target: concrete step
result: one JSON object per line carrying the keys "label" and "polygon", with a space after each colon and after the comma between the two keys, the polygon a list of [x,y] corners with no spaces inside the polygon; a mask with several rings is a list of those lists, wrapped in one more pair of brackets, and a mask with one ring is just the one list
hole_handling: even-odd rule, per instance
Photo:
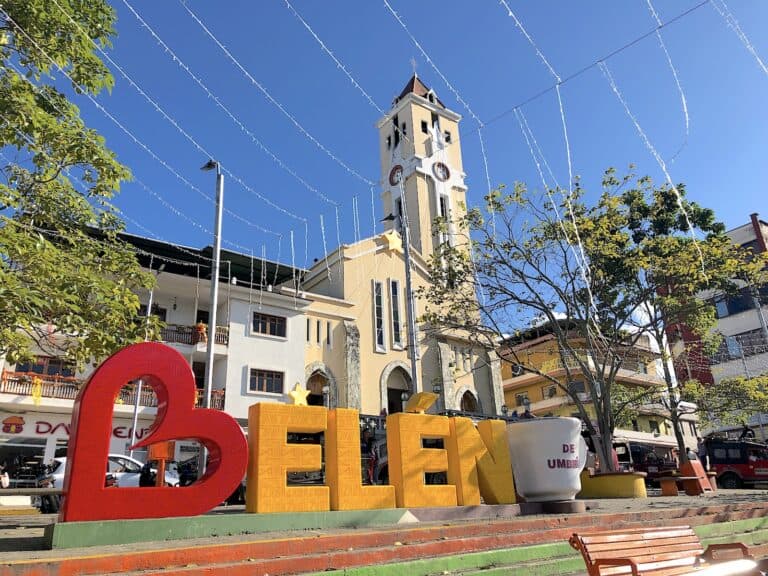
{"label": "concrete step", "polygon": [[[568,534],[562,534],[563,529],[557,528],[534,532],[539,541],[557,540],[547,544],[508,547],[522,535],[502,534],[446,539],[440,541],[406,542],[397,545],[354,549],[280,558],[263,559],[251,558],[244,562],[231,562],[205,566],[191,565],[141,573],[145,576],[165,576],[171,573],[183,576],[201,576],[205,574],[223,574],[234,576],[243,576],[257,574],[303,574],[309,567],[311,575],[316,576],[328,571],[336,571],[347,576],[426,576],[446,574],[468,576],[499,574],[517,574],[529,576],[547,576],[583,573],[585,569],[581,556],[567,544],[567,538],[573,528],[567,529]],[[708,531],[718,535],[712,541],[704,538],[703,543],[742,541],[747,544],[768,543],[768,529],[760,529],[744,534],[741,530],[750,530],[761,525],[762,519],[720,524]],[[707,524],[701,528],[712,528]]]}
{"label": "concrete step", "polygon": [[119,551],[94,548],[52,552],[48,559],[43,553],[39,559],[4,559],[0,568],[0,576],[30,576],[34,574],[124,574],[196,576],[206,574],[257,575],[304,574],[337,570],[343,574],[363,576],[457,574],[477,572],[504,567],[507,571],[520,568],[531,574],[553,575],[584,571],[580,556],[566,543],[571,534],[597,528],[604,529],[666,524],[692,524],[704,539],[724,539],[745,540],[762,545],[768,541],[768,503],[756,502],[722,505],[701,501],[696,508],[671,508],[621,513],[590,513],[565,516],[540,516],[478,522],[473,521],[448,524],[410,525],[384,529],[342,530],[293,536],[260,535],[261,539],[224,537],[198,545],[177,541],[162,549],[148,549],[141,545],[125,546]]}

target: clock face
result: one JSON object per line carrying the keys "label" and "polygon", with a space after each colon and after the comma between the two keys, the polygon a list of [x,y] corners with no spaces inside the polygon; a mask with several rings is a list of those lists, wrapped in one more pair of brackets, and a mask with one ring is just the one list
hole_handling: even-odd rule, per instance
{"label": "clock face", "polygon": [[403,175],[403,168],[400,164],[393,166],[390,172],[389,176],[389,180],[390,184],[394,186],[400,183],[402,179]]}
{"label": "clock face", "polygon": [[449,179],[450,175],[450,171],[446,164],[440,162],[436,162],[433,166],[433,172],[436,178],[441,181],[445,181]]}

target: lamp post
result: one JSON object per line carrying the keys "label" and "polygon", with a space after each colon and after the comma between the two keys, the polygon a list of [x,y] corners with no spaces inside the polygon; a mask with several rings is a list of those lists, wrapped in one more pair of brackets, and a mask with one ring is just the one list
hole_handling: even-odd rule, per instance
{"label": "lamp post", "polygon": [[[412,287],[411,268],[409,222],[406,201],[404,194],[403,184],[401,179],[400,184],[400,191],[402,200],[402,228],[403,248],[405,264],[405,277],[406,299],[408,330],[408,343],[410,354],[412,390],[415,393],[421,392],[417,363],[420,356],[417,338],[414,299]],[[390,221],[395,219],[394,214],[390,214],[381,221]]]}
{"label": "lamp post", "polygon": [[[217,317],[219,270],[220,265],[221,235],[223,204],[224,181],[219,162],[211,159],[200,169],[204,171],[216,170],[216,187],[214,241],[213,249],[209,317],[209,335],[207,340],[206,357],[206,368],[204,384],[203,405],[206,409],[210,407],[213,373],[214,353]],[[202,476],[205,472],[207,457],[207,451],[205,446],[201,446],[199,454],[198,469],[198,477]]]}
{"label": "lamp post", "polygon": [[[138,414],[143,383],[143,379],[139,378],[134,385],[134,391],[135,395],[133,416],[131,432],[131,438],[129,456],[132,457],[134,452],[133,447],[136,442],[136,431],[138,423]],[[145,341],[147,340],[151,313],[154,299],[154,285],[150,290],[148,300],[147,308],[145,316]],[[155,275],[156,279],[165,268],[165,263],[161,263]],[[154,256],[150,255],[149,271],[152,273],[152,268]]]}

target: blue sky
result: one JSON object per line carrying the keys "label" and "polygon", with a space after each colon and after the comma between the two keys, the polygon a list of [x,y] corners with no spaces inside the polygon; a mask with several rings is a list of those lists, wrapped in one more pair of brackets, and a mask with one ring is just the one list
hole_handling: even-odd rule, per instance
{"label": "blue sky", "polygon": [[[234,65],[178,1],[110,0],[118,12],[117,31],[110,57],[195,140],[252,190],[227,177],[224,205],[233,212],[224,217],[224,247],[261,255],[298,265],[310,261],[323,255],[322,214],[327,249],[337,246],[336,204],[341,242],[354,240],[353,198],[357,197],[362,236],[372,234],[371,188],[365,181],[380,182],[376,122],[381,115],[336,65],[282,0],[208,2],[188,0],[188,6],[252,76],[253,81]],[[713,209],[729,228],[747,222],[752,211],[768,219],[764,182],[768,179],[768,76],[709,2],[661,31],[687,97],[691,129],[685,146],[668,168],[674,181],[687,183],[689,197]],[[540,190],[540,180],[514,114],[496,117],[553,84],[552,77],[498,0],[425,0],[418,2],[388,0],[420,44],[481,122],[492,184],[522,181]],[[477,123],[425,59],[382,0],[290,0],[292,4],[376,104],[386,110],[408,80],[413,57],[420,77],[451,108],[464,116],[461,134],[470,203],[479,203],[487,188]],[[120,158],[155,195],[136,182],[126,184],[115,202],[128,218],[128,231],[193,246],[210,245],[214,206],[146,153],[85,98],[75,97],[88,124],[100,131]],[[559,75],[566,77],[654,28],[645,0],[596,0],[588,3],[507,0],[510,6]],[[561,86],[574,170],[594,194],[604,167],[637,164],[637,171],[661,182],[664,176],[598,68],[593,68]],[[652,35],[606,61],[616,81],[651,142],[668,162],[686,140],[684,116],[675,82],[656,37]],[[153,152],[203,193],[213,196],[214,176],[197,169],[208,160],[113,68],[116,84],[111,94],[99,95],[98,101]],[[555,91],[550,91],[521,108],[560,184],[568,182],[567,158]],[[759,54],[768,60],[768,4],[763,0],[730,0],[729,7]],[[235,117],[305,183],[301,182],[261,150],[172,59],[129,10],[129,4]],[[699,4],[699,0],[655,1],[655,7],[664,22]],[[254,86],[255,80],[328,152],[324,152]],[[378,185],[374,189],[376,221],[383,217]],[[252,192],[262,195],[281,209],[270,207]],[[294,232],[294,257],[290,245],[290,231]]]}

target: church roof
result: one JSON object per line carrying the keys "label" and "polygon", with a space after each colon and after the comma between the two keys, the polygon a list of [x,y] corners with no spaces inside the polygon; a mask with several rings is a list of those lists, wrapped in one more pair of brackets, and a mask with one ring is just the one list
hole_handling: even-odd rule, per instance
{"label": "church roof", "polygon": [[433,96],[434,102],[442,108],[446,108],[444,104],[437,97],[435,93],[420,80],[415,73],[410,79],[398,97],[394,101],[395,104],[407,95],[411,93],[415,94],[418,96],[432,100],[429,97],[430,92]]}

